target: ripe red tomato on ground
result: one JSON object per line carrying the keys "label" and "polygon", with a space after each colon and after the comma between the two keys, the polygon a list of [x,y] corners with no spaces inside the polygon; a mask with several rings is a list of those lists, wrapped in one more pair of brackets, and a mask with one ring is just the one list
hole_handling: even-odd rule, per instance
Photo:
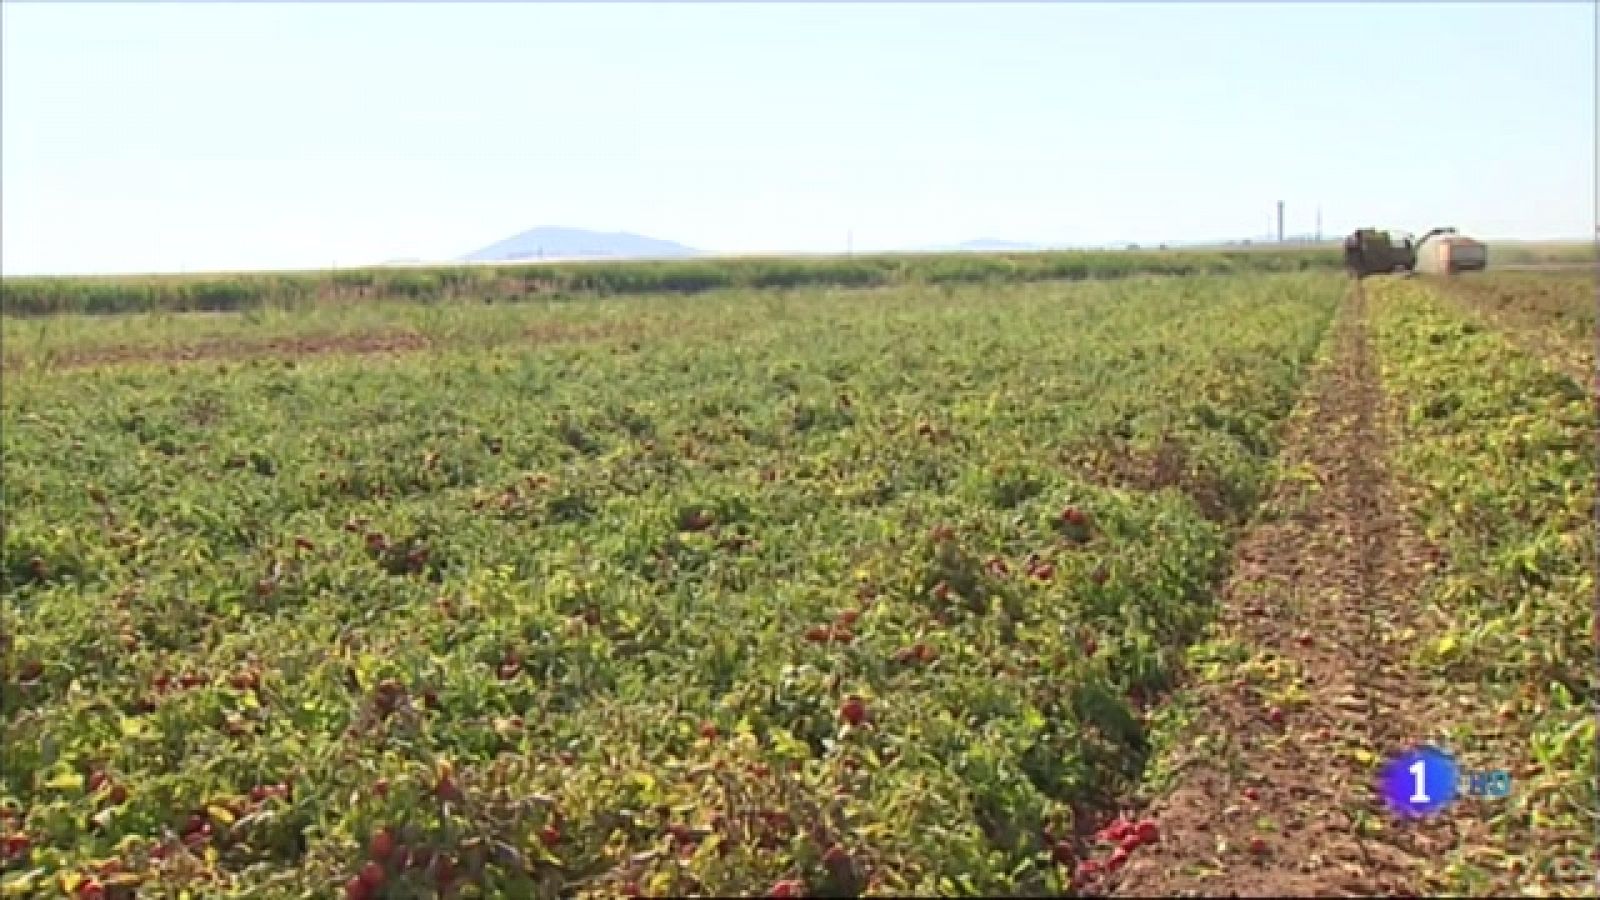
{"label": "ripe red tomato on ground", "polygon": [[0,844],[0,849],[5,857],[17,857],[26,854],[32,846],[31,838],[25,834],[19,834],[8,835]]}
{"label": "ripe red tomato on ground", "polygon": [[391,832],[386,828],[380,830],[373,835],[369,842],[368,853],[370,860],[385,863],[393,857],[395,850],[395,841]]}
{"label": "ripe red tomato on ground", "polygon": [[831,871],[838,871],[850,868],[854,862],[847,850],[838,844],[834,844],[828,848],[823,857],[823,865]]}
{"label": "ripe red tomato on ground", "polygon": [[1072,865],[1076,858],[1075,849],[1069,841],[1062,839],[1053,843],[1051,850],[1053,859],[1057,864],[1067,866]]}
{"label": "ripe red tomato on ground", "polygon": [[859,727],[865,722],[868,716],[868,711],[865,703],[860,697],[852,695],[844,701],[840,708],[840,715],[849,725]]}
{"label": "ripe red tomato on ground", "polygon": [[383,886],[386,881],[386,874],[384,868],[378,862],[369,860],[361,868],[358,876],[361,882],[367,886],[371,891],[375,892]]}

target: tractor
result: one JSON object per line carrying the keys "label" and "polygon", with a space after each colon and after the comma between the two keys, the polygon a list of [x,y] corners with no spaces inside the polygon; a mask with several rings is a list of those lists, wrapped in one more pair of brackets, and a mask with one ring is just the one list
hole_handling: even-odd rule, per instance
{"label": "tractor", "polygon": [[1356,230],[1344,240],[1344,254],[1345,268],[1358,279],[1372,275],[1399,271],[1410,272],[1416,267],[1416,246],[1407,236],[1392,240],[1389,232],[1370,228]]}

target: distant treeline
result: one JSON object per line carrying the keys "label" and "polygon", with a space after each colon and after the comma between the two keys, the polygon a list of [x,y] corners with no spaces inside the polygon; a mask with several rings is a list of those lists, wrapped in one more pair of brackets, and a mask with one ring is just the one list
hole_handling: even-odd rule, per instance
{"label": "distant treeline", "polygon": [[1307,270],[1338,267],[1341,261],[1338,249],[1324,246],[1225,250],[1079,251],[993,255],[894,255],[817,258],[751,258],[559,263],[401,268],[382,267],[306,272],[5,279],[0,309],[6,315],[105,314],[153,311],[236,311],[267,307],[296,308],[315,304],[390,299],[424,302],[507,301],[628,294],[700,292],[719,289],[765,289],[1101,279],[1141,275],[1180,275]]}

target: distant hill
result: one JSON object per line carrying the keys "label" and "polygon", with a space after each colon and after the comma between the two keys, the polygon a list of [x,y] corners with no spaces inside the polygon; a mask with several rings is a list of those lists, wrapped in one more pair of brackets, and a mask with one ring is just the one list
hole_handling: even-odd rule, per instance
{"label": "distant hill", "polygon": [[1029,252],[1043,249],[1038,245],[1029,243],[997,239],[987,238],[967,241],[957,245],[952,249],[956,252],[977,252],[984,253],[1007,252]]}
{"label": "distant hill", "polygon": [[1032,252],[1046,249],[1043,245],[998,239],[983,238],[950,245],[932,245],[913,248],[907,251],[914,253],[1001,253]]}
{"label": "distant hill", "polygon": [[543,227],[532,229],[503,240],[463,257],[467,262],[494,262],[547,259],[552,260],[590,259],[645,259],[678,258],[697,255],[698,251],[685,245],[624,232],[607,233],[559,227]]}

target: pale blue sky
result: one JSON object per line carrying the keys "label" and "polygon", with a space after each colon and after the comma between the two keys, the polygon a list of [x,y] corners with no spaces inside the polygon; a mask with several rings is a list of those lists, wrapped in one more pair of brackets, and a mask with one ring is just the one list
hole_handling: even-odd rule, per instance
{"label": "pale blue sky", "polygon": [[1275,200],[1287,201],[1289,231],[1311,231],[1319,203],[1327,234],[1368,223],[1416,231],[1445,223],[1482,237],[1588,237],[1596,224],[1595,11],[1591,3],[845,5],[43,4],[4,3],[0,188],[4,273],[348,266],[402,257],[452,258],[534,225],[628,230],[720,252],[841,251],[852,228],[857,252],[994,237],[1056,244],[1253,237],[1269,231]]}

